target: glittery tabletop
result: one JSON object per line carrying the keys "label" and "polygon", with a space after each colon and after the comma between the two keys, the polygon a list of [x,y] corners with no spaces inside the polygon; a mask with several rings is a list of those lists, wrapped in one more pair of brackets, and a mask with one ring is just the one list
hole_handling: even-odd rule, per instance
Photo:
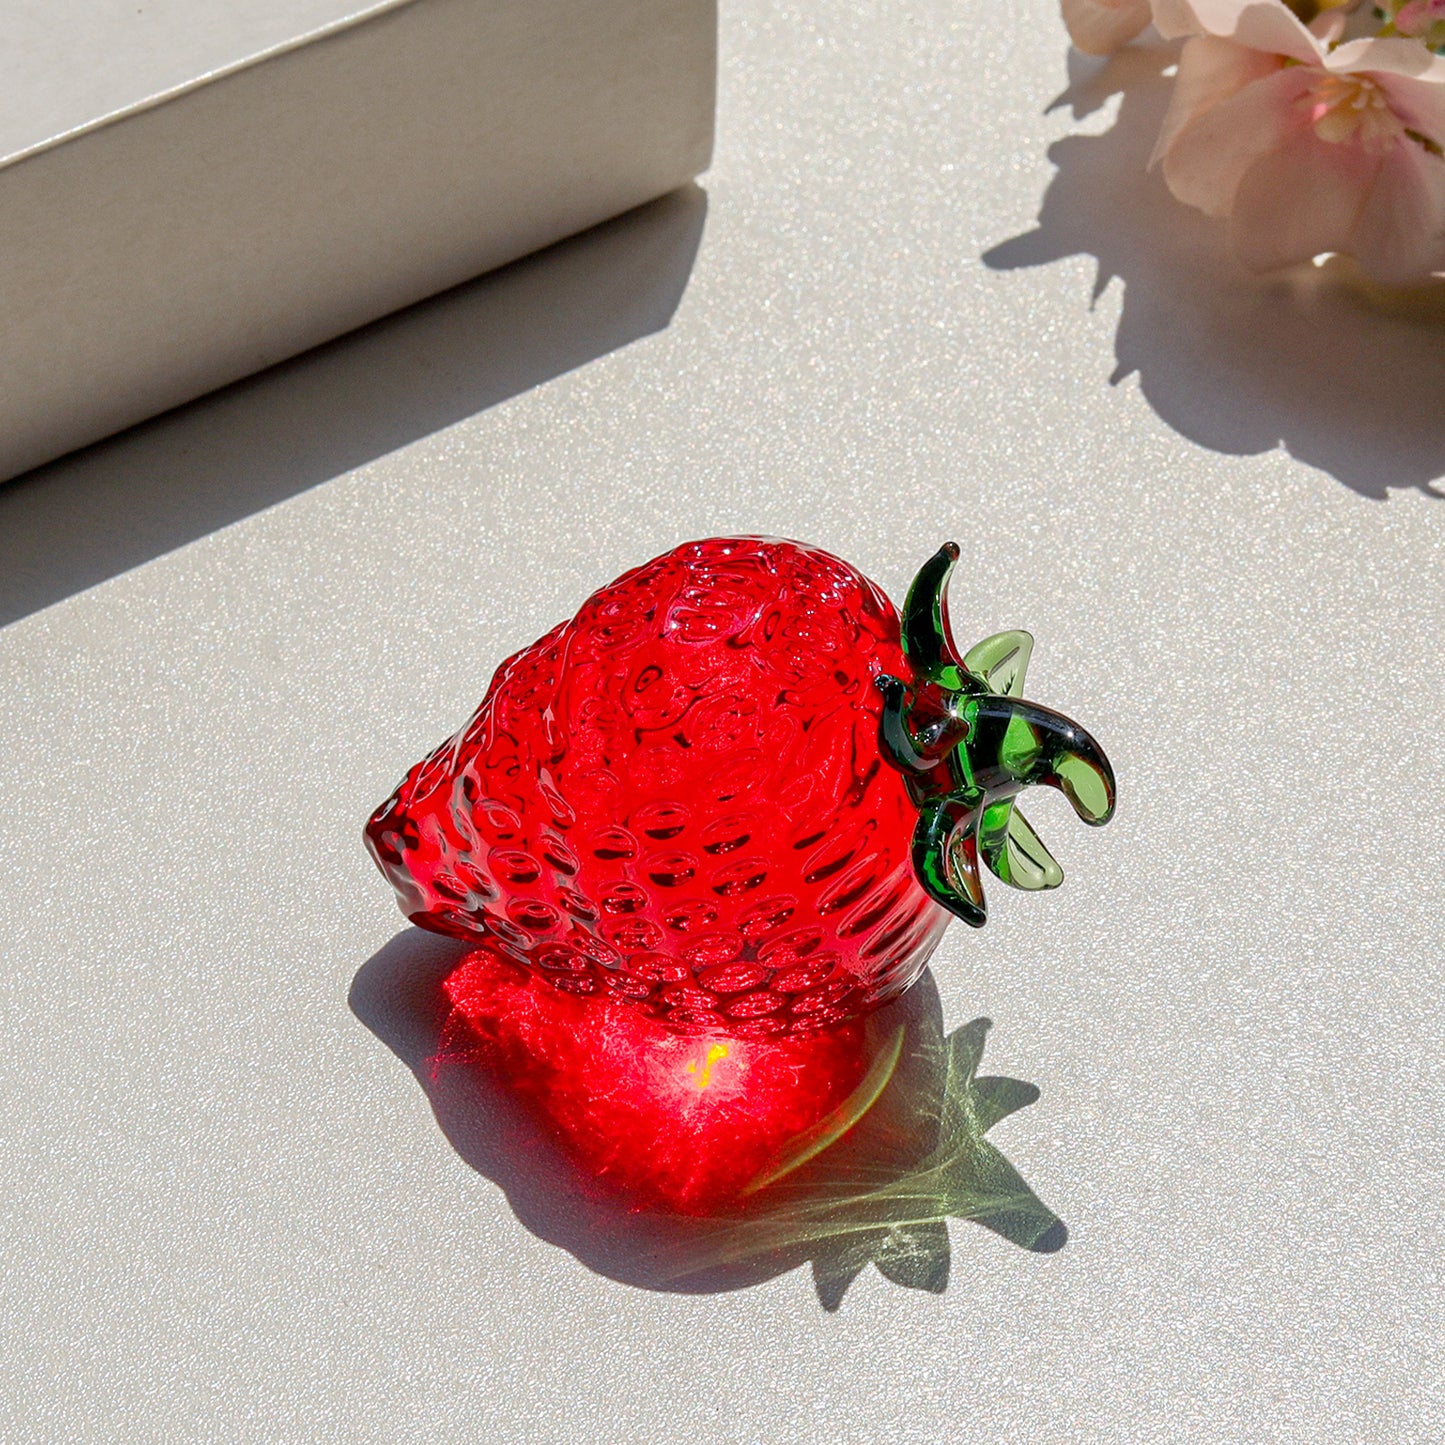
{"label": "glittery tabletop", "polygon": [[[1212,223],[1176,210],[1143,167],[1160,111],[1160,58],[1070,66],[1052,8],[739,0],[724,7],[718,159],[699,188],[1,489],[0,787],[3,791],[0,1208],[0,1435],[9,1440],[929,1442],[1436,1441],[1443,1435],[1445,786],[1439,765],[1445,577],[1441,332],[1373,314],[1324,282],[1247,283],[1226,268]],[[951,929],[932,964],[946,1028],[991,1018],[985,1067],[1043,1091],[989,1135],[1068,1226],[1064,1249],[1032,1254],[971,1223],[952,1223],[952,1279],[935,1294],[864,1272],[830,1311],[802,1268],[725,1291],[664,1288],[583,1241],[502,1168],[489,1177],[433,1116],[417,1042],[353,988],[368,961],[416,948],[360,844],[361,823],[409,765],[472,712],[497,664],[621,571],[687,538],[735,531],[797,537],[842,555],[900,599],[919,563],[948,537],[963,547],[950,610],[968,639],[1020,625],[1036,635],[1030,686],[1105,740],[1120,782],[1118,818],[1084,837],[1057,798],[1031,809],[1069,877],[1045,897],[995,890],[986,930]]]}

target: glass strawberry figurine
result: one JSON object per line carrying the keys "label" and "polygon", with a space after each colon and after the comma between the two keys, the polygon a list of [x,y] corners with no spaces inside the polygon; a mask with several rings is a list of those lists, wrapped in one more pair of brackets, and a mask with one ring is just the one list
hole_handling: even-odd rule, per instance
{"label": "glass strawberry figurine", "polygon": [[487,947],[571,994],[622,999],[675,1030],[760,1040],[819,1033],[897,996],[918,978],[952,916],[978,927],[986,920],[979,864],[1019,889],[1054,888],[1063,874],[1014,803],[1019,791],[1038,782],[1060,789],[1086,823],[1104,824],[1114,811],[1113,771],[1098,744],[1074,722],[1019,697],[1032,640],[1023,632],[997,634],[959,657],[950,636],[945,591],[959,548],[945,545],[920,571],[899,617],[881,589],[836,556],[795,542],[742,536],[690,542],[628,573],[590,597],[575,617],[503,663],[467,727],[420,762],[366,824],[366,842],[413,923]]}

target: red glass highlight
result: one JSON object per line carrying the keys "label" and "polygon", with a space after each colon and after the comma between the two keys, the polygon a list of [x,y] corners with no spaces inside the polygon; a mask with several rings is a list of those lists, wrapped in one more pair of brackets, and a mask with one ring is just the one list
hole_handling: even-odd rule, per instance
{"label": "red glass highlight", "polygon": [[809,1037],[762,1040],[710,1032],[687,1036],[625,1004],[569,994],[489,947],[469,953],[444,984],[454,1010],[444,1038],[443,1054],[477,1054],[559,1139],[588,1175],[605,1181],[636,1207],[659,1207],[681,1213],[705,1214],[745,1199],[797,1142],[841,1108],[863,1082],[869,1063],[862,1021],[848,1022]]}

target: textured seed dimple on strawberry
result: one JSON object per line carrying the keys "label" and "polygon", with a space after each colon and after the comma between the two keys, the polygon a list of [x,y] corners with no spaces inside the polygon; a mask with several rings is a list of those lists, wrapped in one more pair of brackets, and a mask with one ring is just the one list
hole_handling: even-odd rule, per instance
{"label": "textured seed dimple on strawberry", "polygon": [[1113,775],[1099,746],[1076,724],[1019,696],[1031,642],[1025,633],[1001,633],[959,656],[949,633],[945,589],[958,549],[946,546],[920,571],[900,618],[879,588],[839,558],[793,541],[726,537],[685,544],[601,589],[568,621],[502,664],[472,721],[414,768],[366,826],[367,843],[415,924],[487,946],[569,994],[614,999],[679,1030],[758,1040],[823,1032],[898,995],[919,976],[951,916],[977,926],[985,919],[979,862],[1017,888],[1052,888],[1063,875],[1013,801],[1032,782],[1059,787],[1086,821],[1102,824],[1113,812]]}

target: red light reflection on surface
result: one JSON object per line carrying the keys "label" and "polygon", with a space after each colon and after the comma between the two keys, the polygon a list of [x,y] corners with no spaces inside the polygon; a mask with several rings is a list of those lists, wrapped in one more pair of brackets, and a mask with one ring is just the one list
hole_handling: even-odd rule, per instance
{"label": "red light reflection on surface", "polygon": [[784,1041],[742,1040],[717,1033],[681,1036],[626,1005],[567,994],[487,948],[471,951],[444,983],[453,1008],[439,1063],[451,1052],[470,1053],[480,1045],[488,1064],[558,1136],[584,1169],[614,1186],[637,1204],[702,1214],[738,1199],[795,1140],[841,1105],[861,1082],[867,1067],[861,1023]]}

